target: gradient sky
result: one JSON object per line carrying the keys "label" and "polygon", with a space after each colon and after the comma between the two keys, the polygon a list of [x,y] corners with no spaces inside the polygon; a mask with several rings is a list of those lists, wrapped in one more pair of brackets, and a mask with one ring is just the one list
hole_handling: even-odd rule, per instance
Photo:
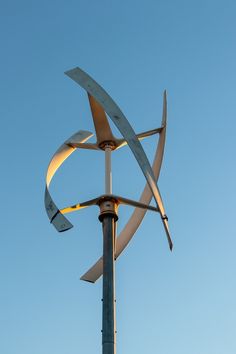
{"label": "gradient sky", "polygon": [[[99,1],[15,1],[1,1],[0,41],[1,45],[1,159],[1,217],[0,258],[1,279],[0,292],[0,354],[88,354],[101,353],[101,280],[94,285],[80,281],[80,277],[102,252],[101,226],[97,218],[99,210],[95,207],[69,215],[75,227],[67,233],[58,234],[48,221],[43,204],[46,168],[53,153],[70,135],[81,129],[94,131],[85,91],[63,74],[67,70],[79,65],[107,90],[121,108],[137,133],[160,126],[162,107],[162,93],[165,88],[168,92],[168,123],[165,155],[159,185],[165,205],[174,242],[174,251],[170,254],[159,216],[150,212],[127,249],[116,263],[117,297],[117,353],[206,354],[236,354],[236,276],[235,188],[236,70],[236,4],[234,0],[162,1],[153,0]],[[80,152],[71,156],[55,177],[51,190],[57,204],[62,207],[103,194],[103,152]],[[113,192],[137,200],[145,181],[129,150],[125,148],[113,153]],[[120,207],[118,229],[121,230],[132,210],[128,207]],[[152,160],[157,139],[153,137],[143,143],[148,156]]]}

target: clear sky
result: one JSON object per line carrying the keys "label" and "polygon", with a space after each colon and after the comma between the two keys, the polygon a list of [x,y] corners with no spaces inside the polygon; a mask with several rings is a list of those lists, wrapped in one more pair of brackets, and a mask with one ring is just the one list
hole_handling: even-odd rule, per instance
{"label": "clear sky", "polygon": [[[168,125],[165,155],[159,183],[167,213],[174,243],[173,253],[169,252],[162,224],[158,215],[149,213],[129,246],[116,263],[117,295],[117,353],[206,354],[236,354],[236,276],[235,186],[236,72],[236,4],[234,0],[162,1],[109,0],[91,1],[19,1],[1,1],[0,21],[1,65],[1,165],[0,310],[0,354],[88,354],[101,353],[101,280],[94,285],[82,282],[78,279],[101,253],[102,245],[101,225],[97,219],[99,210],[95,207],[70,215],[75,227],[67,233],[58,234],[48,221],[43,202],[47,164],[59,145],[75,132],[81,129],[94,131],[85,92],[64,74],[66,70],[79,66],[97,80],[109,93],[119,105],[137,133],[160,126],[162,107],[162,93],[165,88],[168,92]],[[103,194],[103,153],[80,151],[69,159],[55,177],[51,190],[55,200],[62,207]],[[137,200],[145,182],[129,150],[125,148],[113,153],[113,192]],[[132,210],[128,207],[120,207],[118,228],[120,231]],[[152,160],[157,138],[152,138],[143,144],[147,154]]]}

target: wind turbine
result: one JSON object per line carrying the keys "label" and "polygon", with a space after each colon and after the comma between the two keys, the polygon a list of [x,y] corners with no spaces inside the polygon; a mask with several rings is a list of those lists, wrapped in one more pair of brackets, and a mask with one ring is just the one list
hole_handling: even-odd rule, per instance
{"label": "wind turbine", "polygon": [[[103,88],[99,84],[80,68],[77,67],[64,73],[82,87],[87,92],[97,139],[96,143],[87,143],[94,133],[81,130],[74,134],[62,144],[53,156],[49,164],[46,176],[45,207],[50,221],[60,233],[74,227],[64,215],[93,205],[99,206],[100,210],[99,219],[102,223],[103,233],[103,255],[80,279],[93,283],[103,274],[103,309],[102,332],[102,354],[116,354],[115,295],[114,262],[126,247],[141,223],[147,210],[159,213],[164,227],[170,250],[173,246],[169,230],[168,222],[163,203],[157,183],[162,163],[165,143],[167,112],[166,90],[163,96],[163,109],[161,126],[155,129],[136,134],[128,121],[118,106]],[[90,200],[60,209],[55,204],[49,191],[49,185],[56,171],[69,156],[78,149],[102,150],[105,154],[105,194]],[[125,145],[129,146],[147,182],[138,202],[112,193],[111,153]],[[119,205],[129,205],[135,207],[134,211],[121,233],[116,238],[116,229],[115,224],[118,219],[118,209]],[[152,167],[149,162],[140,142],[139,141],[154,134],[160,134]],[[107,117],[108,115],[120,132],[123,138],[119,139],[113,135]],[[153,196],[156,206],[149,205]]]}

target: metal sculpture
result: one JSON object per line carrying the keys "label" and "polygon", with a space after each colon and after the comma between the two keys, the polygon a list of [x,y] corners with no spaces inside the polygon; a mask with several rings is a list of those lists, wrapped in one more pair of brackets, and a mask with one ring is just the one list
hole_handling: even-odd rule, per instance
{"label": "metal sculpture", "polygon": [[[79,68],[75,68],[64,73],[87,91],[97,139],[96,143],[88,143],[87,140],[94,135],[87,131],[80,131],[70,137],[55,153],[49,164],[46,177],[45,206],[50,221],[60,233],[74,227],[64,214],[97,204],[100,208],[99,220],[103,223],[103,255],[80,279],[94,283],[103,273],[103,328],[102,332],[103,342],[103,354],[114,354],[116,349],[115,342],[115,309],[114,270],[114,262],[130,241],[143,219],[147,210],[151,210],[159,213],[165,230],[170,249],[173,247],[168,225],[168,220],[157,184],[163,158],[166,130],[167,108],[166,90],[163,96],[163,110],[161,127],[138,134],[136,134],[121,110],[103,88],[86,73]],[[56,206],[49,192],[49,185],[56,171],[67,158],[78,148],[82,149],[103,150],[105,154],[105,194],[90,200],[60,209]],[[146,185],[138,202],[112,194],[111,171],[111,152],[126,145],[129,146],[147,181]],[[136,208],[118,238],[115,234],[115,224],[118,219],[118,208],[119,204],[130,205]],[[152,168],[139,141],[154,134],[159,134],[159,138]],[[122,134],[123,139],[114,138],[107,118],[107,114]],[[149,205],[153,196],[157,206]]]}

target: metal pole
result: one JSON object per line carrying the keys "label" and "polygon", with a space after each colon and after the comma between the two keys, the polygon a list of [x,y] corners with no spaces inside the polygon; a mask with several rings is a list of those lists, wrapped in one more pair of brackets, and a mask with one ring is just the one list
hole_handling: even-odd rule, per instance
{"label": "metal pole", "polygon": [[103,234],[103,298],[102,321],[102,354],[116,354],[116,331],[115,308],[115,283],[114,260],[115,236],[115,224],[116,220],[114,215],[110,214],[103,214],[102,220]]}
{"label": "metal pole", "polygon": [[112,179],[111,162],[111,154],[112,150],[110,146],[111,145],[106,145],[105,150],[105,194],[111,194],[112,192]]}
{"label": "metal pole", "polygon": [[109,196],[112,192],[112,182],[111,159],[111,154],[112,150],[110,145],[108,143],[105,147],[105,192],[107,196],[106,200],[101,201],[100,206],[100,212],[99,219],[102,223],[103,233],[103,291],[102,322],[102,354],[116,354],[116,330],[115,307],[115,271],[114,267],[115,255],[115,229],[116,231],[115,223],[118,219],[117,212],[117,202]]}

